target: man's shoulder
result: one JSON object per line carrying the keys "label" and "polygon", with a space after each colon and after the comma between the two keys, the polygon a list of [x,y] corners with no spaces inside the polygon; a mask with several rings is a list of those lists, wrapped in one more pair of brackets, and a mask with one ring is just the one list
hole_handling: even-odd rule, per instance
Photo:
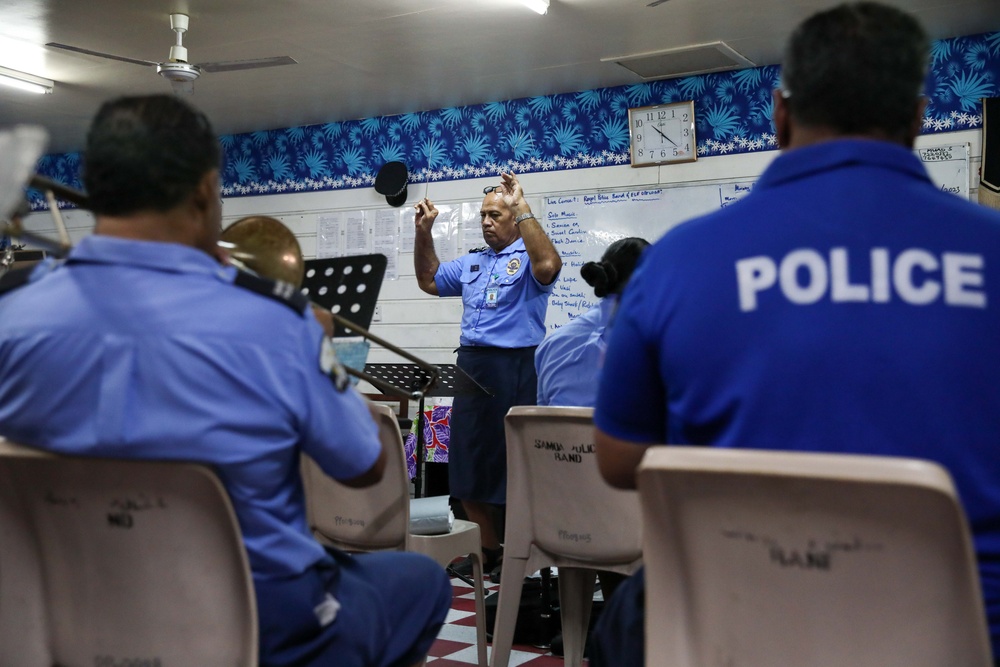
{"label": "man's shoulder", "polygon": [[587,335],[600,325],[599,312],[595,315],[596,309],[591,309],[567,322],[547,335],[539,345],[537,353],[543,355],[565,349],[579,347],[581,338]]}

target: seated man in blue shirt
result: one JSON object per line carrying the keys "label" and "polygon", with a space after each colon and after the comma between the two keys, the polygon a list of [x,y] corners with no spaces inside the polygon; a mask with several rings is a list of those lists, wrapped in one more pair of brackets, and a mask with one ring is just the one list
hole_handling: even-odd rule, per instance
{"label": "seated man in blue shirt", "polygon": [[[929,39],[915,18],[889,6],[865,2],[838,6],[810,17],[793,32],[783,62],[782,90],[775,92],[773,117],[782,153],[771,163],[748,196],[732,206],[674,228],[646,251],[619,309],[608,346],[595,412],[597,456],[604,477],[614,486],[635,487],[635,468],[649,445],[665,443],[916,457],[935,461],[949,469],[971,523],[995,655],[1000,647],[1000,379],[1000,214],[937,189],[912,149],[923,118],[922,88],[928,61]],[[638,574],[620,587],[594,636],[591,665],[642,665],[642,577]]]}
{"label": "seated man in blue shirt", "polygon": [[324,550],[311,536],[305,517],[303,487],[299,472],[300,453],[306,452],[331,476],[356,487],[372,484],[382,476],[385,460],[374,423],[360,394],[329,377],[335,362],[323,332],[304,299],[287,285],[239,273],[217,260],[220,231],[220,148],[207,119],[172,95],[124,98],[107,103],[99,110],[88,135],[83,177],[96,220],[94,234],[82,240],[65,262],[36,266],[29,283],[0,296],[0,436],[60,453],[109,457],[195,461],[211,465],[227,489],[239,521],[254,578],[260,628],[261,665],[325,665],[404,666],[422,663],[450,606],[451,588],[445,572],[431,560],[415,554],[384,553],[354,557]]}

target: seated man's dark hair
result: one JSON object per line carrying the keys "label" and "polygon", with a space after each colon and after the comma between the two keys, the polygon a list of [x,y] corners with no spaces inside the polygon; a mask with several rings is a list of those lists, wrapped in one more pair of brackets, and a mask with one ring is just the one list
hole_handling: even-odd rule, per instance
{"label": "seated man's dark hair", "polygon": [[88,134],[83,171],[83,181],[89,197],[91,210],[96,214],[125,215],[144,210],[166,211],[178,204],[191,193],[204,175],[214,169],[220,168],[221,150],[210,124],[204,115],[171,94],[139,97],[125,97],[105,103],[96,114]]}
{"label": "seated man's dark hair", "polygon": [[596,296],[602,298],[610,294],[620,294],[630,278],[643,251],[649,244],[646,240],[636,237],[627,237],[614,242],[605,251],[600,262],[587,262],[581,268],[581,276],[590,286],[594,287]]}
{"label": "seated man's dark hair", "polygon": [[882,135],[889,140],[906,142],[913,124],[928,62],[929,40],[921,25],[911,16],[895,8],[871,2],[841,5],[813,16],[800,25],[792,35],[786,48],[782,73],[782,85],[792,117],[803,126],[826,127],[842,134],[865,135]]}

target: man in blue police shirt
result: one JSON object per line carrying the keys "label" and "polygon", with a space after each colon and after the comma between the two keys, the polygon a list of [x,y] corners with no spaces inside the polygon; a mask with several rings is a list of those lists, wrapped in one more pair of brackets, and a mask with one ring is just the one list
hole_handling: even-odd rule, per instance
{"label": "man in blue police shirt", "polygon": [[418,285],[425,293],[441,296],[462,296],[463,308],[458,366],[491,392],[492,396],[457,396],[454,401],[449,452],[449,487],[451,496],[461,500],[468,517],[481,527],[485,569],[495,570],[501,555],[495,508],[506,503],[506,454],[503,417],[512,405],[534,405],[537,380],[534,367],[534,350],[544,337],[547,302],[561,268],[561,258],[525,200],[523,191],[515,174],[502,174],[501,185],[486,188],[480,214],[483,237],[488,247],[441,265],[435,252],[431,232],[438,211],[427,198],[416,204],[414,265]]}
{"label": "man in blue police shirt", "polygon": [[[934,460],[949,469],[970,519],[995,652],[1000,652],[1000,379],[1000,214],[937,190],[911,149],[923,116],[922,90],[929,51],[928,37],[914,18],[886,5],[859,3],[838,6],[809,18],[792,34],[783,62],[782,89],[774,95],[774,122],[782,152],[766,170],[750,195],[731,207],[676,227],[646,252],[627,289],[610,338],[595,412],[597,455],[603,476],[616,487],[635,487],[635,468],[648,445],[665,443],[907,456]],[[641,575],[620,586],[595,631],[591,665],[642,665]]]}
{"label": "man in blue police shirt", "polygon": [[28,284],[0,296],[0,436],[61,453],[127,458],[189,460],[211,464],[229,493],[241,528],[254,579],[260,629],[261,665],[404,666],[422,664],[450,606],[451,587],[442,567],[417,554],[384,553],[354,557],[324,550],[310,535],[298,462],[305,451],[331,476],[358,487],[380,479],[386,461],[374,424],[360,394],[331,382],[329,344],[304,299],[287,285],[243,274],[217,260],[220,226],[219,146],[207,119],[172,95],[115,99],[101,107],[88,134],[83,177],[96,219],[94,234],[83,239],[65,263],[37,266]]}

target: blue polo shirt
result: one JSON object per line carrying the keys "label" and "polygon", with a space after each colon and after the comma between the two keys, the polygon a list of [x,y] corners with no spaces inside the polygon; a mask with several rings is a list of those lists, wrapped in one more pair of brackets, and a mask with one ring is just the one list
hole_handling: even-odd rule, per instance
{"label": "blue polo shirt", "polygon": [[439,296],[461,296],[463,303],[460,343],[464,346],[489,346],[507,348],[529,347],[539,345],[545,334],[545,320],[548,298],[554,287],[555,281],[548,285],[542,285],[531,272],[530,262],[523,240],[519,238],[498,253],[489,248],[468,254],[440,265],[434,277]]}
{"label": "blue polo shirt", "polygon": [[918,159],[906,148],[876,141],[836,140],[789,151],[775,160],[745,199],[713,214],[679,225],[646,251],[625,293],[610,336],[595,414],[598,427],[616,438],[642,442],[910,456],[938,461],[952,474],[973,530],[995,653],[1000,654],[1000,351],[1000,214],[936,189]]}
{"label": "blue polo shirt", "polygon": [[234,269],[224,268],[203,252],[186,246],[91,236],[82,240],[65,264],[46,272],[40,266],[33,282],[0,298],[0,436],[63,453],[127,458],[198,461],[213,466],[233,501],[255,580],[273,580],[296,576],[320,561],[332,563],[307,528],[299,466],[300,451],[308,453],[334,478],[352,478],[370,469],[380,452],[376,429],[360,396],[351,389],[340,394],[320,369],[321,328],[314,318],[275,300],[233,285]]}
{"label": "blue polo shirt", "polygon": [[535,365],[538,377],[537,404],[541,406],[576,406],[593,407],[596,400],[597,380],[606,349],[607,327],[617,303],[617,295],[609,295],[596,306],[549,334],[538,347],[535,353]]}

